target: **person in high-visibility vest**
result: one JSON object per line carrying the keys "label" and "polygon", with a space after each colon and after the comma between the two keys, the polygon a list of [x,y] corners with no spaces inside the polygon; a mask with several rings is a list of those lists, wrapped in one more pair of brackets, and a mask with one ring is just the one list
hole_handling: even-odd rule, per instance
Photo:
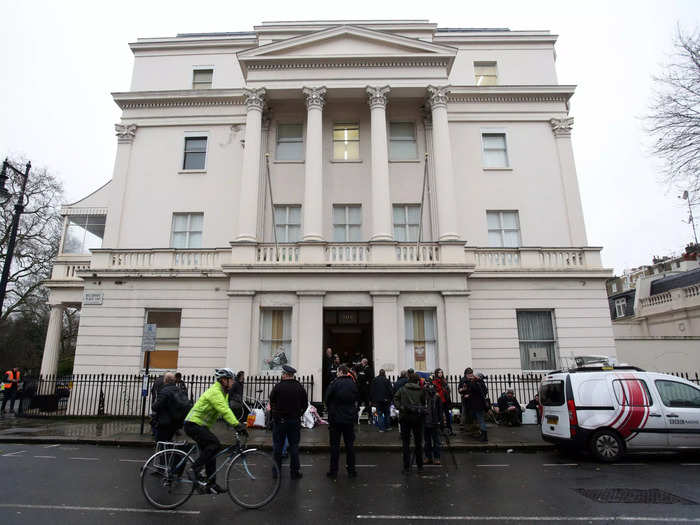
{"label": "person in high-visibility vest", "polygon": [[7,402],[10,399],[10,413],[14,413],[14,405],[18,390],[18,385],[21,379],[21,375],[18,368],[14,367],[13,369],[5,372],[4,388],[3,392],[4,394],[2,406],[0,410],[0,414],[4,415]]}

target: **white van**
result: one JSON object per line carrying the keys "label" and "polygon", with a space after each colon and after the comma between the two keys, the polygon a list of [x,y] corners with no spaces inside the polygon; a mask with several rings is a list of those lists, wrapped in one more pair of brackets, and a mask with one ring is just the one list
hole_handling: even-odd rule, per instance
{"label": "white van", "polygon": [[544,440],[560,445],[566,445],[589,450],[599,460],[609,462],[617,460],[628,450],[671,450],[700,448],[700,387],[684,379],[671,375],[649,372],[630,366],[585,366],[569,370],[550,372],[540,384],[540,402],[542,406],[541,432]]}

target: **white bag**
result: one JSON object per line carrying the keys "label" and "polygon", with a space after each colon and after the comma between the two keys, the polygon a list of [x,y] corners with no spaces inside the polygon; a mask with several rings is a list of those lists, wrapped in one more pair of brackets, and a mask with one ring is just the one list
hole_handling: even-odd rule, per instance
{"label": "white bag", "polygon": [[263,409],[257,409],[253,409],[250,414],[254,416],[254,418],[252,426],[255,427],[265,428],[265,413]]}
{"label": "white bag", "polygon": [[302,424],[301,422],[302,427],[312,429],[315,425],[315,421],[314,416],[311,409],[311,405],[309,404],[302,418]]}
{"label": "white bag", "polygon": [[398,418],[399,416],[399,412],[395,407],[393,404],[390,407],[390,416],[393,420],[393,418]]}

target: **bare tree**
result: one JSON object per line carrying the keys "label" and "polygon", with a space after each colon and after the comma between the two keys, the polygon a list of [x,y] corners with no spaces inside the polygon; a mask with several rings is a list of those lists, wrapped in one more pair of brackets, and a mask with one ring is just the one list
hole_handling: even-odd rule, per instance
{"label": "bare tree", "polygon": [[655,91],[647,120],[647,128],[653,139],[652,152],[664,160],[665,166],[662,181],[670,188],[680,191],[689,191],[690,205],[700,203],[700,33],[697,29],[692,33],[686,34],[679,28],[674,43],[674,52],[662,75],[654,77]]}
{"label": "bare tree", "polygon": [[[7,290],[6,300],[0,315],[0,323],[14,315],[35,307],[41,294],[41,281],[49,278],[52,262],[57,253],[61,235],[62,223],[59,209],[63,194],[62,184],[45,168],[32,167],[26,189],[25,210],[20,221]],[[0,267],[4,265],[14,209],[21,182],[20,176],[9,169],[7,187],[11,197],[0,204]],[[20,166],[27,162],[23,159],[10,159],[14,166]]]}

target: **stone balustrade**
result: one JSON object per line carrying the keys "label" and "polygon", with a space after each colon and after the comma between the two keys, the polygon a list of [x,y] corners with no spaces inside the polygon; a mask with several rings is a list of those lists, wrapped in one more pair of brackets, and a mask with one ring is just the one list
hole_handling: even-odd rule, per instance
{"label": "stone balustrade", "polygon": [[90,269],[90,255],[63,255],[57,257],[54,261],[51,274],[51,280],[76,280],[81,278],[76,273],[82,270]]}
{"label": "stone balustrade", "polygon": [[230,259],[230,250],[223,248],[209,249],[134,249],[112,250],[104,249],[94,250],[91,260],[90,269],[111,270],[220,270],[222,265]]}
{"label": "stone balustrade", "polygon": [[695,284],[683,288],[679,288],[656,294],[640,298],[635,314],[638,316],[643,316],[700,307],[700,284]]}

